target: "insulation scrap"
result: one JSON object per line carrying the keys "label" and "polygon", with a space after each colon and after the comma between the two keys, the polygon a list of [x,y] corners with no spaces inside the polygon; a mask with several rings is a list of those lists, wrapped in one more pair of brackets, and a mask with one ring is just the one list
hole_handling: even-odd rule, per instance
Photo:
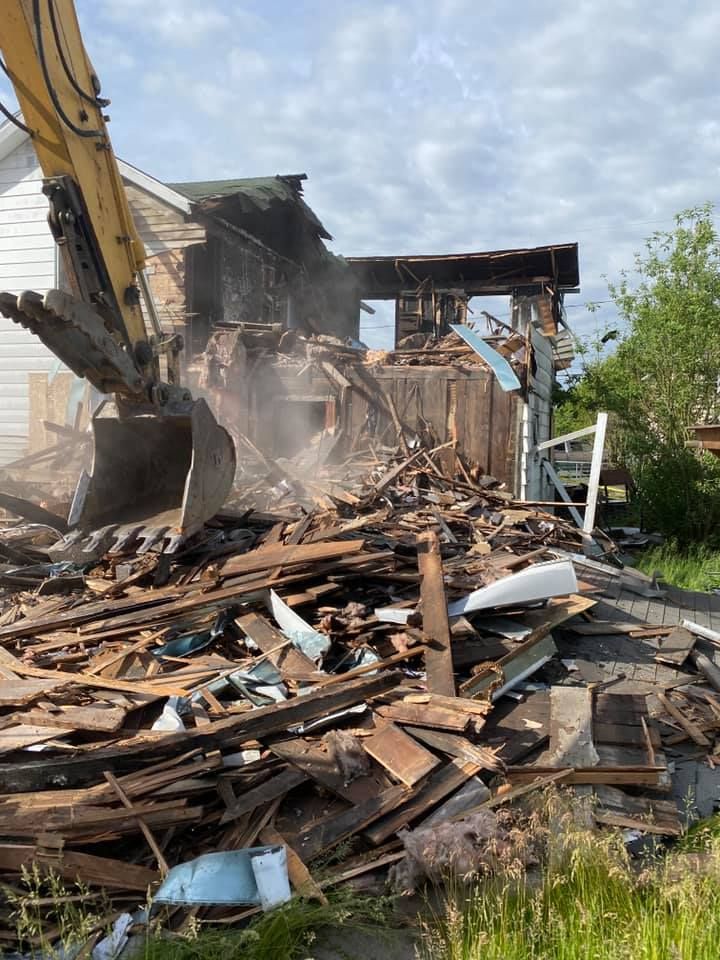
{"label": "insulation scrap", "polygon": [[365,752],[358,737],[342,729],[328,731],[322,738],[327,747],[330,758],[338,767],[344,779],[345,785],[349,785],[354,779],[369,773],[370,767],[369,757]]}
{"label": "insulation scrap", "polygon": [[452,876],[465,880],[497,872],[500,866],[519,859],[526,866],[535,859],[517,843],[518,836],[505,828],[497,814],[491,810],[481,810],[458,822],[444,822],[428,827],[399,833],[406,855],[392,868],[389,879],[394,888],[405,894],[411,893],[425,880],[436,882]]}

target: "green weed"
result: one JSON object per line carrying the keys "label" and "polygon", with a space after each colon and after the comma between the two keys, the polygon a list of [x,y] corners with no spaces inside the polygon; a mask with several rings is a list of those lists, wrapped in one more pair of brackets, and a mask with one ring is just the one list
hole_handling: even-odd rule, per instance
{"label": "green weed", "polygon": [[298,960],[312,955],[312,945],[321,930],[341,927],[346,931],[377,930],[387,928],[391,912],[392,900],[387,898],[360,896],[349,890],[328,891],[328,906],[296,897],[286,904],[256,917],[245,927],[228,929],[191,925],[182,936],[157,933],[147,939],[144,954],[139,960],[282,960]]}
{"label": "green weed", "polygon": [[653,546],[640,554],[636,565],[639,570],[651,576],[658,571],[662,574],[662,578],[668,583],[684,589],[699,591],[707,591],[720,586],[720,550],[702,544],[682,549],[673,541],[669,541],[659,546]]}
{"label": "green weed", "polygon": [[0,896],[4,897],[9,923],[15,926],[18,941],[22,946],[34,948],[40,956],[51,957],[75,950],[93,937],[109,931],[108,917],[111,909],[104,895],[91,892],[81,881],[69,885],[53,871],[41,871],[36,863],[29,868],[23,867],[19,883],[16,887],[0,886]]}

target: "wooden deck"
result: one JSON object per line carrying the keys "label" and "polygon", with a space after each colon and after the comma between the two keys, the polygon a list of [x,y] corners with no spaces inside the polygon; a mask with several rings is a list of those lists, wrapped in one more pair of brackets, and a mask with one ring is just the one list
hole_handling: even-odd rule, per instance
{"label": "wooden deck", "polygon": [[[691,680],[695,670],[679,670],[654,661],[662,638],[633,638],[625,634],[582,636],[558,632],[556,640],[561,657],[578,668],[573,675],[579,680],[589,683],[616,680],[609,688],[611,692],[649,695],[648,703],[651,713],[660,712],[660,706],[654,695],[670,686]],[[601,574],[578,569],[579,577],[598,588],[598,603],[589,611],[596,620],[637,622],[639,628],[644,624],[672,626],[686,618],[720,632],[720,596],[661,585],[665,594],[663,598],[643,597],[625,588],[621,577]],[[672,794],[680,809],[690,816],[708,816],[720,807],[720,768],[713,768],[706,761],[705,753],[690,743],[666,750],[667,759],[671,762]],[[700,648],[720,667],[720,649],[700,640]]]}
{"label": "wooden deck", "polygon": [[[685,618],[720,632],[720,596],[706,593],[687,591],[663,585],[664,598],[650,598],[642,596],[624,587],[627,576],[640,586],[651,583],[629,572],[621,577],[614,574],[605,575],[584,569],[578,572],[580,577],[597,588],[598,604],[590,611],[596,620],[638,622],[638,628],[645,624],[673,626]],[[623,675],[625,679],[612,686],[616,692],[637,692],[652,693],[656,684],[671,685],[680,682],[687,673],[656,662],[654,658],[662,641],[656,638],[636,639],[619,633],[598,636],[566,636],[562,643],[562,656],[576,659],[581,678],[589,682],[611,679]]]}

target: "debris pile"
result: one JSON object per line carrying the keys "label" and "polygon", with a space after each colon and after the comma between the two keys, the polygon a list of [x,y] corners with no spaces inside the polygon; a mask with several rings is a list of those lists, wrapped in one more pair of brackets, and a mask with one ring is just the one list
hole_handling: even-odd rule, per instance
{"label": "debris pile", "polygon": [[[490,477],[473,475],[456,457],[448,469],[447,449],[418,448],[369,466],[366,454],[316,481],[283,477],[273,506],[258,510],[229,507],[178,553],[118,553],[54,563],[51,527],[31,522],[4,525],[0,537],[0,880],[16,890],[24,868],[32,866],[106,893],[114,911],[141,903],[148,887],[160,903],[192,906],[200,919],[241,918],[283,899],[283,873],[297,893],[322,899],[326,886],[380,873],[400,861],[404,886],[454,860],[469,869],[491,864],[509,842],[491,810],[550,783],[577,784],[596,789],[598,821],[673,835],[680,827],[675,804],[661,798],[670,781],[658,731],[643,698],[580,685],[558,655],[554,631],[589,614],[598,588],[578,577],[573,559],[583,550],[580,530],[534,505],[518,503]],[[715,701],[698,698],[692,726],[705,743],[706,714]],[[7,944],[15,938],[10,906],[0,907],[0,933]],[[431,826],[434,846],[447,846],[429,867]],[[631,798],[620,787],[646,791]],[[334,867],[318,868],[334,852]]]}

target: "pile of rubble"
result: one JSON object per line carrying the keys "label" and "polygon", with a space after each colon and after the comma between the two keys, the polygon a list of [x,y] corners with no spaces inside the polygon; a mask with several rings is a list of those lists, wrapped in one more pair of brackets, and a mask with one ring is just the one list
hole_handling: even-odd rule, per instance
{"label": "pile of rubble", "polygon": [[[84,564],[52,561],[47,552],[58,537],[51,520],[4,523],[0,537],[0,881],[18,890],[23,870],[33,865],[106,894],[114,912],[138,906],[149,888],[156,902],[172,905],[178,925],[189,905],[200,920],[239,919],[297,893],[322,899],[326,887],[395,869],[404,884],[418,882],[423,838],[443,838],[436,825],[468,824],[477,868],[488,863],[487,836],[504,837],[493,810],[550,783],[580,785],[596,791],[596,821],[670,836],[681,832],[677,807],[663,796],[671,783],[657,726],[643,698],[577,682],[572,663],[558,656],[557,631],[571,624],[589,626],[598,588],[588,581],[580,530],[536,505],[515,502],[492,478],[479,476],[441,449],[418,448],[385,461],[364,455],[312,482],[282,476],[272,509],[229,508],[178,554],[107,555]],[[0,906],[0,935],[6,944],[15,938],[11,906]],[[715,699],[703,693],[692,701],[718,725]],[[711,735],[699,712],[693,727],[709,748]],[[462,864],[474,864],[465,842]],[[332,868],[317,866],[334,852]]]}

